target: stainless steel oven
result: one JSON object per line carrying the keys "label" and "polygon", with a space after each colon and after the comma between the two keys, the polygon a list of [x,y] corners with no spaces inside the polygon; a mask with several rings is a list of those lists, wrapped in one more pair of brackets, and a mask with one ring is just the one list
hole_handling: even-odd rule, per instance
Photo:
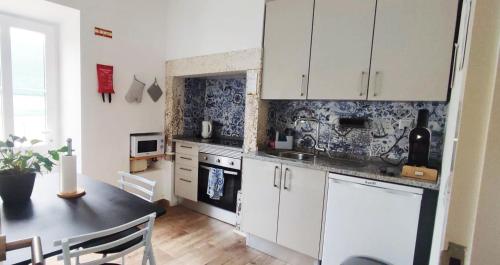
{"label": "stainless steel oven", "polygon": [[[241,159],[199,152],[198,189],[198,201],[200,201],[232,212],[236,212],[237,194],[241,187]],[[211,168],[219,168],[223,170],[224,183],[223,190],[223,195],[217,200],[211,199],[207,193],[209,173]]]}

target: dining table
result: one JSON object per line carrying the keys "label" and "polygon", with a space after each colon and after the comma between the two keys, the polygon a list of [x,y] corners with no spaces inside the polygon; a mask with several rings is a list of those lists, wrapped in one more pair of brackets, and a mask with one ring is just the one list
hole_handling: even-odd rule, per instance
{"label": "dining table", "polygon": [[[59,189],[59,174],[46,174],[37,176],[30,202],[7,204],[0,202],[0,228],[1,234],[5,235],[7,242],[20,240],[36,236],[40,237],[43,257],[47,258],[61,253],[60,247],[54,247],[54,241],[74,236],[95,232],[124,224],[155,212],[157,217],[166,213],[165,209],[157,204],[146,201],[135,195],[114,186],[85,175],[78,175],[78,186],[84,189],[86,193],[82,197],[70,199],[64,199],[57,196]],[[5,264],[31,264],[31,250],[28,248],[7,252]]]}

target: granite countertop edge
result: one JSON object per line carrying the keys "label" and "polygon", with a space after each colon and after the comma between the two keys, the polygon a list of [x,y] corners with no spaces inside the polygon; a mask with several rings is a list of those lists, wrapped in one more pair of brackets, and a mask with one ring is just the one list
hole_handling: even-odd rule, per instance
{"label": "granite countertop edge", "polygon": [[398,176],[392,176],[384,175],[376,171],[374,165],[361,168],[349,168],[348,166],[344,166],[328,165],[327,161],[319,164],[308,162],[271,156],[261,151],[245,153],[244,152],[243,157],[272,162],[282,163],[294,166],[327,171],[333,173],[375,180],[421,188],[433,190],[439,190],[440,179],[435,183],[416,180]]}

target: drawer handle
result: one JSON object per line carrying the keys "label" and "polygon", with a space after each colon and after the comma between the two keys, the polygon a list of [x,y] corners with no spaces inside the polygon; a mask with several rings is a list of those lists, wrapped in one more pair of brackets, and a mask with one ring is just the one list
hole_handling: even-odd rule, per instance
{"label": "drawer handle", "polygon": [[180,178],[180,180],[185,182],[190,183],[193,181],[185,179],[184,178]]}
{"label": "drawer handle", "polygon": [[183,167],[179,168],[179,169],[190,172],[192,171],[192,169],[182,168]]}
{"label": "drawer handle", "polygon": [[182,157],[182,156],[179,158],[186,160],[192,161],[192,158]]}
{"label": "drawer handle", "polygon": [[179,147],[191,149],[194,147],[190,146],[186,146],[182,145]]}

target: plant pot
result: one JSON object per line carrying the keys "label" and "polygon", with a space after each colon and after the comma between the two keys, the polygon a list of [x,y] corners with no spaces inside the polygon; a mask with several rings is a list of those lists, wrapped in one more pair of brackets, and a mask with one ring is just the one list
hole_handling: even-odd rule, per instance
{"label": "plant pot", "polygon": [[0,196],[4,203],[8,204],[17,203],[23,203],[29,201],[33,190],[36,174],[37,173],[31,172],[22,174],[18,174],[13,172],[9,170],[0,172]]}

